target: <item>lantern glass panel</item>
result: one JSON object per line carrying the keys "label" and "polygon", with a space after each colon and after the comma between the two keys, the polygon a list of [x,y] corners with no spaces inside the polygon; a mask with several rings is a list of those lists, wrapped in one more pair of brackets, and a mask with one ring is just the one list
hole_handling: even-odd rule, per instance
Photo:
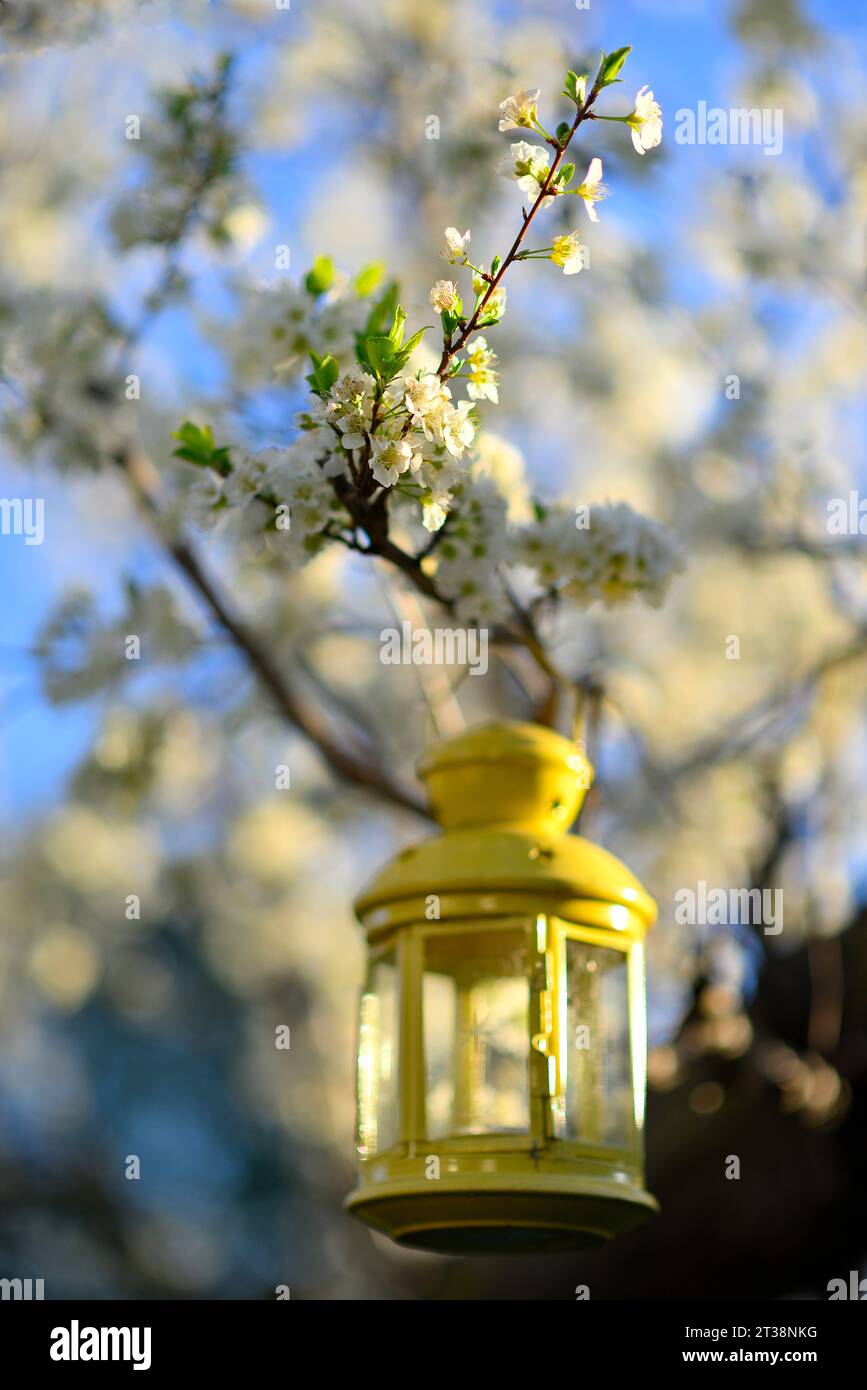
{"label": "lantern glass panel", "polygon": [[395,951],[389,951],[371,961],[361,1001],[360,1012],[357,1082],[358,1118],[357,1149],[361,1156],[368,1157],[392,1146],[397,1142],[399,1116],[398,1063],[399,1011],[398,974]]}
{"label": "lantern glass panel", "polygon": [[528,971],[528,934],[525,928],[512,930],[428,935],[425,941],[423,987],[423,1035],[426,1087],[426,1131],[429,1138],[478,1134],[528,1132],[530,1119],[528,1050],[530,1002]]}
{"label": "lantern glass panel", "polygon": [[567,1003],[566,1012],[566,1034],[563,1061],[565,1072],[565,1138],[585,1143],[622,1148],[631,1147],[634,1137],[634,1106],[630,1046],[627,954],[623,951],[567,939],[566,946]]}

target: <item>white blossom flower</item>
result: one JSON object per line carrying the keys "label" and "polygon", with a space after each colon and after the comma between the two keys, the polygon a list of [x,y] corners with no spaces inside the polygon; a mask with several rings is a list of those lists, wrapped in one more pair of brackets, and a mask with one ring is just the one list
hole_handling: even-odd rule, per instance
{"label": "white blossom flower", "polygon": [[646,150],[657,146],[661,143],[663,126],[661,109],[652,92],[646,84],[636,95],[634,109],[626,121],[631,129],[633,145],[638,153],[643,155]]}
{"label": "white blossom flower", "polygon": [[350,522],[321,464],[333,441],[331,431],[319,430],[303,431],[288,449],[270,449],[262,451],[265,473],[276,504],[280,509],[276,527],[270,541],[271,547],[291,569],[299,568],[311,560],[327,542],[326,529],[329,525],[348,526]]}
{"label": "white blossom flower", "polygon": [[456,618],[465,622],[494,622],[506,615],[508,607],[501,571],[506,557],[506,501],[490,477],[469,477],[456,486],[449,512],[449,526],[437,550],[437,583],[441,590],[454,601]]}
{"label": "white blossom flower", "polygon": [[456,408],[452,407],[445,415],[442,427],[442,438],[448,453],[459,460],[468,446],[472,443],[475,436],[475,427],[469,416],[472,406],[469,401],[461,401]]}
{"label": "white blossom flower", "polygon": [[15,389],[3,393],[3,433],[24,454],[41,447],[49,433],[65,466],[93,466],[104,452],[115,448],[118,438],[131,434],[136,409],[125,396],[123,377],[118,377],[116,361],[121,344],[117,329],[101,300],[87,292],[25,287],[21,282],[12,285],[5,276],[0,287],[0,373],[7,385],[16,382]]}
{"label": "white blossom flower", "polygon": [[489,315],[496,316],[497,321],[502,318],[505,311],[507,300],[507,291],[502,285],[494,289],[487,301],[485,307],[484,314]]}
{"label": "white blossom flower", "polygon": [[414,452],[410,443],[406,440],[374,437],[372,441],[372,451],[370,466],[373,477],[383,486],[393,486],[406,471],[416,471],[420,465],[421,460]]}
{"label": "white blossom flower", "polygon": [[450,499],[448,493],[428,493],[422,499],[422,522],[424,529],[432,533],[441,529],[448,517],[448,503]]}
{"label": "white blossom flower", "polygon": [[446,280],[438,280],[431,290],[429,297],[432,307],[439,312],[455,311],[460,301],[459,290],[454,282]]}
{"label": "white blossom flower", "polygon": [[444,231],[444,244],[440,253],[441,257],[452,264],[463,263],[466,259],[466,248],[471,239],[471,233],[469,228],[464,234],[460,234],[457,228],[449,226]]}
{"label": "white blossom flower", "polygon": [[211,530],[225,513],[226,507],[220,504],[223,502],[222,479],[211,469],[201,469],[186,494],[186,515],[193,524],[204,530]]}
{"label": "white blossom flower", "polygon": [[348,450],[364,447],[366,432],[370,425],[376,384],[372,376],[364,372],[355,372],[342,375],[332,387],[326,401],[317,408],[318,417],[334,424],[340,433],[343,447]]}
{"label": "white blossom flower", "polygon": [[553,239],[550,259],[557,265],[561,267],[566,275],[572,275],[580,272],[584,267],[584,259],[585,247],[581,244],[579,232],[575,231],[566,235],[557,236]]}
{"label": "white blossom flower", "polygon": [[[341,476],[350,477],[346,455],[334,449],[328,451],[323,447],[323,457],[319,466],[324,477],[330,479]],[[333,444],[333,440],[328,442]]]}
{"label": "white blossom flower", "polygon": [[267,486],[268,450],[260,453],[241,457],[223,483],[222,492],[230,506],[244,508]]}
{"label": "white blossom flower", "polygon": [[595,203],[607,196],[608,189],[601,183],[603,169],[601,160],[595,156],[591,161],[584,179],[580,186],[575,190],[576,194],[583,199],[590,220],[595,222],[599,220],[595,207]]}
{"label": "white blossom flower", "polygon": [[484,477],[490,477],[498,490],[507,500],[509,520],[517,524],[530,520],[534,514],[527,480],[524,460],[520,452],[512,443],[490,431],[486,430],[478,435],[473,446],[472,473],[474,480]]}
{"label": "white blossom flower", "polygon": [[591,506],[588,527],[578,528],[573,514],[561,508],[552,508],[540,519],[520,529],[515,540],[512,559],[535,569],[543,587],[557,587],[584,607],[598,600],[610,607],[639,595],[652,607],[659,607],[674,574],[684,567],[678,543],[664,526],[635,512],[625,503]]}
{"label": "white blossom flower", "polygon": [[459,482],[466,470],[462,467],[461,463],[446,452],[442,445],[426,445],[422,455],[422,461],[416,477],[422,486],[429,490],[434,498],[447,507],[450,501],[452,488]]}
{"label": "white blossom flower", "polygon": [[[495,169],[501,176],[514,179],[522,190],[535,201],[539,196],[549,173],[550,155],[543,147],[520,141],[511,145],[511,154],[499,162]],[[545,197],[540,205],[540,209],[545,207],[554,200],[554,194],[550,194]]]}
{"label": "white blossom flower", "polygon": [[485,338],[479,334],[467,350],[467,364],[470,369],[469,383],[467,387],[467,394],[472,400],[487,399],[498,404],[498,376],[492,369],[497,360],[496,356],[489,348]]}
{"label": "white blossom flower", "polygon": [[500,103],[499,110],[501,118],[499,122],[499,130],[504,131],[520,127],[531,127],[537,118],[537,104],[541,89],[522,90]]}
{"label": "white blossom flower", "polygon": [[347,359],[354,350],[354,333],[363,327],[368,310],[364,300],[354,297],[339,278],[327,295],[314,299],[304,288],[284,278],[274,282],[239,286],[240,304],[229,320],[218,320],[207,325],[209,334],[218,340],[230,360],[233,379],[243,385],[262,386],[277,380],[284,381],[309,370],[309,354],[311,350],[323,356],[330,352],[339,360]]}
{"label": "white blossom flower", "polygon": [[433,440],[436,434],[441,434],[443,418],[446,410],[451,407],[451,393],[436,373],[428,373],[418,380],[410,379],[406,381],[405,405],[410,415],[413,427],[421,431],[427,440]]}
{"label": "white blossom flower", "polygon": [[449,390],[436,374],[429,374],[417,381],[408,380],[405,402],[413,427],[424,435],[425,440],[437,446],[442,446],[453,459],[460,459],[475,437],[475,427],[469,416],[472,406],[470,401],[464,401],[455,406]]}
{"label": "white blossom flower", "polygon": [[[507,292],[504,286],[499,285],[489,296],[485,305],[484,314],[492,316],[495,321],[499,321],[505,312],[507,300]],[[484,295],[490,285],[480,274],[474,273],[472,283],[473,292],[477,295]],[[481,267],[483,271],[487,267]]]}

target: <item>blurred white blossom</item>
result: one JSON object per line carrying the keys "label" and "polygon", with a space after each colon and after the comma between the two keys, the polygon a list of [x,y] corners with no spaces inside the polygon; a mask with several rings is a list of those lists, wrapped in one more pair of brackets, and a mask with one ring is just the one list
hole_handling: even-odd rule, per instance
{"label": "blurred white blossom", "polygon": [[534,569],[543,588],[558,588],[583,607],[600,600],[608,607],[639,596],[653,608],[661,605],[673,576],[684,567],[680,547],[664,526],[633,511],[626,503],[589,506],[589,525],[576,525],[582,518],[562,508],[552,508],[517,533],[512,552],[514,559]]}

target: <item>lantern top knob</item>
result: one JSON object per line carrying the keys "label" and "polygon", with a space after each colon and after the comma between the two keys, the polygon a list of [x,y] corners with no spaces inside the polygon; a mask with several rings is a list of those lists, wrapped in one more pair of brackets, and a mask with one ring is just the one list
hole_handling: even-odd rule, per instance
{"label": "lantern top knob", "polygon": [[534,724],[506,721],[480,725],[428,751],[417,768],[426,786],[431,810],[438,822],[447,830],[479,826],[521,826],[549,834],[565,833],[576,818],[594,774],[581,744],[570,740],[551,729]]}
{"label": "lantern top knob", "polygon": [[427,921],[426,906],[432,893],[439,899],[439,920],[505,915],[518,911],[553,912],[574,923],[592,921],[640,938],[656,918],[656,905],[634,875],[613,855],[576,835],[568,834],[592,780],[592,769],[580,745],[544,727],[512,721],[477,726],[428,751],[418,767],[426,786],[431,810],[444,832],[404,847],[364,890],[356,903],[356,911],[371,937],[410,922]]}

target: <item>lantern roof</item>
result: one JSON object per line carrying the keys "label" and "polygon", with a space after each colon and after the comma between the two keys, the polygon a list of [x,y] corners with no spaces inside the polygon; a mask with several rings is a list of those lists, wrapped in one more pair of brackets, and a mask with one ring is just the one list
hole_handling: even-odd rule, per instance
{"label": "lantern roof", "polygon": [[425,905],[434,894],[439,901],[439,919],[534,910],[586,921],[588,904],[604,908],[598,922],[639,936],[656,920],[656,905],[635,876],[612,854],[569,831],[592,780],[593,771],[582,746],[541,725],[501,722],[473,728],[428,752],[420,762],[419,773],[426,784],[431,810],[444,832],[403,849],[366,888],[356,903],[356,912],[371,932],[426,916]]}

